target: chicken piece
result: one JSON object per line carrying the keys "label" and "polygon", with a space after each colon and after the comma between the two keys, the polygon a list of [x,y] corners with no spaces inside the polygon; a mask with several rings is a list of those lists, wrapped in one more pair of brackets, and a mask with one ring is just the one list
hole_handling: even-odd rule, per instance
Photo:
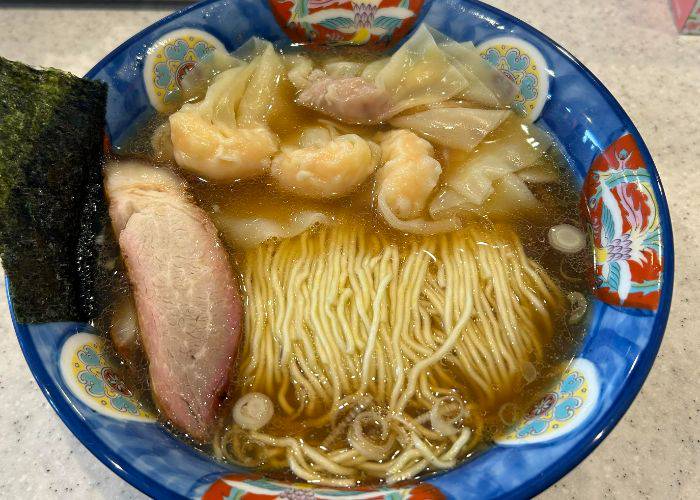
{"label": "chicken piece", "polygon": [[135,162],[114,162],[105,168],[105,188],[112,220],[133,292],[141,338],[147,360],[153,397],[164,416],[177,428],[199,441],[206,441],[211,433],[216,416],[227,387],[241,333],[242,303],[226,253],[218,238],[216,229],[205,213],[190,201],[182,181],[170,171]]}

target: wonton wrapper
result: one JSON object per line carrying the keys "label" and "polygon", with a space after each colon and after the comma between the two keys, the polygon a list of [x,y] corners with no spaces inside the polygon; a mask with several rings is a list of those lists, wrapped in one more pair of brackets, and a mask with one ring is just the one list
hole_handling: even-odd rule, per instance
{"label": "wonton wrapper", "polygon": [[201,101],[184,104],[180,109],[169,117],[174,158],[179,166],[199,176],[213,181],[230,182],[263,174],[269,169],[271,156],[278,150],[278,139],[267,123],[273,108],[283,97],[280,88],[280,80],[283,70],[281,58],[270,43],[253,38],[233,54],[236,59],[249,62],[231,68],[217,75]]}
{"label": "wonton wrapper", "polygon": [[484,212],[491,215],[502,215],[504,216],[517,215],[527,211],[530,215],[540,215],[544,207],[527,186],[525,182],[516,174],[508,174],[494,182],[494,190],[492,194],[482,207]]}
{"label": "wonton wrapper", "polygon": [[295,237],[316,224],[330,224],[334,219],[320,212],[310,211],[302,211],[291,215],[286,219],[258,216],[260,217],[236,217],[229,214],[214,214],[214,219],[217,227],[228,244],[237,249],[248,249],[259,245],[270,239],[276,238],[283,239]]}
{"label": "wonton wrapper", "polygon": [[518,88],[510,78],[483,60],[479,52],[470,41],[459,43],[427,25],[422,25],[410,39],[390,58],[381,59],[368,64],[362,72],[362,77],[375,83],[394,93],[394,104],[390,116],[412,107],[444,101],[452,98],[463,99],[475,106],[483,106],[487,108],[505,108],[511,104],[518,92]]}
{"label": "wonton wrapper", "polygon": [[205,95],[208,89],[209,83],[219,74],[229,69],[246,64],[243,60],[239,59],[224,51],[214,50],[205,55],[193,68],[184,75],[180,83],[180,87],[182,92],[182,102],[189,102],[202,99]]}
{"label": "wonton wrapper", "polygon": [[389,57],[385,57],[374,61],[367,64],[363,70],[360,76],[364,78],[369,81],[375,81],[377,75],[388,63],[390,59]]}
{"label": "wonton wrapper", "polygon": [[558,181],[559,175],[555,167],[548,165],[534,165],[518,171],[517,175],[526,182],[539,184],[552,183]]}
{"label": "wonton wrapper", "polygon": [[323,66],[323,70],[329,78],[346,78],[359,76],[367,65],[364,63],[350,61],[337,60],[326,62]]}
{"label": "wonton wrapper", "polygon": [[309,77],[314,69],[313,61],[305,55],[293,53],[294,54],[286,54],[282,55],[284,64],[286,68],[288,78],[297,90],[303,90],[310,84]]}
{"label": "wonton wrapper", "polygon": [[339,79],[360,76],[367,65],[366,63],[336,59],[325,61],[320,68],[315,68],[313,60],[307,56],[299,53],[291,53],[282,55],[284,65],[289,79],[298,91],[303,90],[316,80],[328,77],[329,78]]}
{"label": "wonton wrapper", "polygon": [[[315,82],[326,79],[337,80],[354,77],[361,77],[367,85],[376,86],[378,91],[386,93],[391,100],[387,109],[379,109],[381,113],[371,117],[366,123],[378,123],[407,109],[418,106],[432,104],[448,100],[464,91],[469,83],[447,54],[440,49],[426,26],[422,25],[393,55],[367,64],[348,61],[334,61],[326,65],[321,69],[313,69],[313,64],[310,59],[297,55],[285,56],[288,76],[298,90],[306,90]],[[337,119],[343,119],[327,111],[333,107],[326,104],[326,109],[320,108],[312,102],[305,102],[304,105],[317,109]]]}
{"label": "wonton wrapper", "polygon": [[[268,122],[268,117],[275,103],[279,98],[279,91],[281,76],[284,71],[284,65],[280,56],[270,42],[260,43],[257,39],[253,39],[256,43],[255,50],[258,54],[251,64],[258,63],[249,80],[238,107],[238,124],[242,127],[248,127],[264,125]],[[248,44],[245,44],[242,49]]]}
{"label": "wonton wrapper", "polygon": [[471,151],[492,131],[503,123],[512,113],[507,110],[476,109],[456,107],[436,107],[408,115],[401,116],[391,119],[390,124],[395,127],[409,129],[434,143],[451,148]]}
{"label": "wonton wrapper", "polygon": [[467,81],[467,86],[457,97],[468,101],[474,104],[478,104],[491,108],[502,108],[510,105],[518,92],[518,88],[512,80],[482,59],[480,53],[471,42],[458,43],[440,32],[432,28],[428,28],[435,41],[442,51],[447,54],[451,61]]}
{"label": "wonton wrapper", "polygon": [[[467,156],[464,160],[450,161],[444,170],[444,187],[431,203],[429,211],[433,217],[437,218],[467,210],[479,210],[495,191],[494,182],[530,166],[538,160],[544,152],[552,146],[552,140],[546,133],[533,124],[527,124],[520,120],[509,120],[503,127],[501,136],[491,141],[483,142],[475,152]],[[528,189],[523,180],[514,175],[515,179],[509,179],[507,193],[514,193],[523,186]],[[520,200],[526,201],[529,199],[522,194],[510,201],[516,207]]]}
{"label": "wonton wrapper", "polygon": [[422,24],[413,35],[396,51],[376,74],[373,81],[377,86],[389,92],[392,98],[392,105],[387,116],[392,116],[404,110],[414,107],[448,100],[464,91],[468,84],[465,78],[436,43],[427,27]]}
{"label": "wonton wrapper", "polygon": [[[298,90],[303,91],[310,88],[314,82],[325,81],[327,87],[337,80],[343,89],[348,84],[342,80],[351,78],[362,79],[364,86],[354,83],[358,91],[367,92],[367,87],[376,87],[376,91],[385,93],[390,99],[388,109],[376,106],[377,114],[368,114],[364,123],[380,123],[410,108],[444,102],[454,98],[467,101],[473,107],[504,108],[510,105],[517,92],[517,87],[509,78],[483,60],[478,51],[471,42],[459,43],[425,25],[421,25],[411,37],[392,55],[366,64],[352,61],[334,60],[327,62],[319,69],[315,69],[311,59],[300,55],[284,56],[289,78]],[[333,105],[335,91],[324,94],[325,104],[321,105],[322,98],[311,99],[307,95],[301,104],[325,113],[334,118],[355,123],[363,122],[348,120],[340,113],[334,113],[337,107]],[[352,101],[348,95],[342,95],[343,100]]]}
{"label": "wonton wrapper", "polygon": [[236,109],[246,89],[247,83],[255,68],[251,63],[229,69],[217,75],[207,91],[205,98],[198,102],[184,104],[180,111],[174,113],[171,117],[184,112],[192,112],[209,121],[215,126],[225,130],[230,130],[238,128]]}
{"label": "wonton wrapper", "polygon": [[257,38],[252,38],[230,56],[230,61],[240,61],[230,68],[216,75],[205,96],[200,102],[183,104],[182,111],[195,111],[204,118],[209,119],[214,125],[228,129],[264,126],[267,122],[268,115],[279,90],[280,75],[285,71],[281,57],[275,50],[271,43]]}

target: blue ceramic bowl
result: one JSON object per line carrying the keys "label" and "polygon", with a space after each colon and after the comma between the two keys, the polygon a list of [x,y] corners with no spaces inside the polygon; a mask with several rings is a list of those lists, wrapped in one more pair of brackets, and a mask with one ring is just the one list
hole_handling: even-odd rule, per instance
{"label": "blue ceramic bowl", "polygon": [[[179,77],[213,46],[233,50],[252,35],[280,41],[315,36],[316,42],[343,41],[382,47],[405,35],[421,19],[455,39],[475,41],[484,58],[511,76],[519,86],[518,106],[558,139],[581,186],[582,215],[588,219],[595,255],[595,295],[588,333],[580,351],[559,382],[546,393],[525,420],[518,423],[490,449],[456,469],[432,477],[422,484],[370,493],[329,490],[268,481],[245,470],[218,463],[177,440],[136,405],[128,389],[116,378],[103,351],[103,340],[90,332],[88,325],[73,323],[15,324],[16,333],[28,363],[41,389],[66,425],[106,466],[145,493],[155,497],[243,498],[254,493],[270,499],[293,487],[322,499],[338,496],[407,498],[508,498],[531,497],[561,478],[596,447],[624,414],[646,378],[658,350],[669,312],[673,280],[673,243],[668,209],[656,168],[634,124],[601,82],[560,46],[525,23],[480,2],[463,0],[361,0],[330,2],[341,22],[323,20],[325,14],[315,16],[316,24],[303,16],[328,7],[318,0],[271,1],[249,0],[208,0],[166,17],[125,42],[96,65],[86,76],[109,83],[107,123],[112,144],[118,145],[129,133],[131,125],[159,109],[166,109],[178,94]],[[380,9],[367,11],[363,26],[358,25],[351,9],[364,2]]]}

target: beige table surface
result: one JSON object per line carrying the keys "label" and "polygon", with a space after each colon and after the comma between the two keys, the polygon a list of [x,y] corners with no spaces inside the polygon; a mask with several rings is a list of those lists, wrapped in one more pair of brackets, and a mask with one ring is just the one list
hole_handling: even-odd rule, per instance
{"label": "beige table surface", "polygon": [[[534,25],[575,54],[604,82],[632,117],[646,141],[657,164],[670,201],[676,245],[676,288],[670,320],[660,353],[649,379],[624,419],[593,454],[540,497],[548,499],[575,498],[609,498],[700,499],[700,265],[700,159],[700,37],[680,37],[675,33],[666,0],[493,0],[493,4]],[[10,322],[4,292],[0,306],[0,498],[143,498],[142,494],[117,477],[89,453],[65,427],[46,402],[24,362]],[[36,65],[49,65],[82,74],[120,42],[165,14],[172,6],[157,5],[116,7],[105,0],[106,8],[85,8],[78,6],[0,7],[0,55]]]}

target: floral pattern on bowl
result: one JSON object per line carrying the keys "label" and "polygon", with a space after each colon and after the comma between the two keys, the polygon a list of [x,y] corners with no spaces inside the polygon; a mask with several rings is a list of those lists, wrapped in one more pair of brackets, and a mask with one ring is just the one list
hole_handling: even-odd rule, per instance
{"label": "floral pattern on bowl", "polygon": [[357,489],[335,489],[319,487],[304,483],[290,484],[267,480],[261,477],[252,475],[228,474],[214,481],[201,496],[201,500],[222,500],[226,499],[247,500],[268,500],[277,499],[300,500],[323,500],[339,498],[357,500],[442,500],[447,497],[435,486],[425,483],[398,488],[384,488],[377,490],[373,488]]}
{"label": "floral pattern on bowl", "polygon": [[535,403],[525,418],[496,440],[497,444],[509,446],[549,441],[565,435],[571,432],[582,424],[592,412],[598,402],[600,387],[596,367],[589,361],[582,358],[576,358],[567,368],[556,386]]}
{"label": "floral pattern on bowl", "polygon": [[318,45],[366,45],[383,49],[401,39],[415,24],[424,5],[431,2],[423,0],[268,0],[272,11],[280,24],[293,41]]}
{"label": "floral pattern on bowl", "polygon": [[144,67],[144,83],[152,106],[163,113],[180,103],[181,83],[184,76],[189,71],[201,60],[214,50],[225,50],[224,46],[216,37],[202,30],[190,29],[182,29],[166,33],[149,48]]}
{"label": "floral pattern on bowl", "polygon": [[656,310],[659,302],[663,261],[659,208],[653,191],[651,175],[646,168],[639,148],[633,136],[627,133],[619,138],[594,160],[586,178],[583,189],[585,212],[590,222],[590,231],[593,237],[595,270],[594,281],[595,292],[598,298],[612,305]]}
{"label": "floral pattern on bowl", "polygon": [[[502,443],[472,457],[467,463],[425,479],[418,488],[437,488],[449,499],[531,498],[571,470],[607,435],[629,406],[649,372],[662,339],[672,297],[674,263],[672,233],[668,207],[654,163],[632,121],[600,81],[567,52],[529,25],[484,3],[467,0],[426,0],[415,17],[406,18],[390,39],[396,41],[422,20],[457,41],[470,41],[482,47],[496,37],[504,36],[533,45],[543,56],[548,69],[548,96],[537,122],[552,133],[567,154],[573,175],[591,189],[598,184],[596,169],[604,173],[624,160],[639,182],[629,190],[644,194],[640,188],[651,189],[660,223],[658,240],[664,257],[659,272],[658,308],[642,311],[627,307],[636,296],[630,293],[620,308],[619,295],[599,287],[596,299],[591,301],[589,330],[577,356],[593,363],[598,371],[599,394],[594,408],[584,420],[579,416],[585,408],[573,408],[576,413],[566,425],[567,432],[556,439],[514,446]],[[169,433],[163,426],[120,417],[116,411],[108,413],[59,362],[66,339],[89,329],[85,323],[19,324],[13,316],[15,330],[29,367],[45,395],[70,430],[105,466],[153,498],[199,498],[223,476],[239,474],[245,483],[253,480],[247,469],[212,459]],[[257,0],[204,0],[157,22],[131,38],[98,63],[85,77],[101,80],[108,84],[107,129],[112,144],[119,148],[129,137],[134,123],[151,116],[163,106],[162,97],[153,98],[154,65],[145,64],[160,42],[180,31],[212,34],[229,50],[234,50],[252,36],[260,36],[282,45],[289,43],[287,21],[280,23],[268,2]],[[610,148],[628,130],[635,147]],[[327,8],[352,9],[352,1],[328,1]],[[598,272],[603,285],[603,265],[613,261],[600,251]],[[355,35],[335,30],[326,31],[340,41]],[[307,0],[281,1],[286,10]],[[588,211],[588,201],[595,191],[588,190],[583,204]],[[401,5],[396,0],[378,5],[396,7]],[[372,35],[366,45],[377,44],[378,35]],[[634,195],[649,205],[650,197]],[[620,234],[627,232],[624,216]],[[609,266],[608,276],[614,275],[615,266]],[[283,488],[298,489],[291,482]],[[230,488],[233,497],[241,491]],[[607,165],[598,164],[602,155]]]}
{"label": "floral pattern on bowl", "polygon": [[547,100],[549,92],[549,71],[544,57],[538,49],[524,40],[512,37],[496,37],[481,43],[478,47],[482,57],[490,64],[498,69],[512,80],[519,89],[514,104],[523,114],[527,115],[530,121],[535,121],[540,115]]}
{"label": "floral pattern on bowl", "polygon": [[61,348],[60,363],[61,374],[67,387],[72,391],[75,396],[89,407],[99,413],[113,418],[151,422],[155,420],[154,415],[144,408],[132,392],[121,379],[112,361],[106,354],[106,339],[90,333],[79,332],[68,337]]}

